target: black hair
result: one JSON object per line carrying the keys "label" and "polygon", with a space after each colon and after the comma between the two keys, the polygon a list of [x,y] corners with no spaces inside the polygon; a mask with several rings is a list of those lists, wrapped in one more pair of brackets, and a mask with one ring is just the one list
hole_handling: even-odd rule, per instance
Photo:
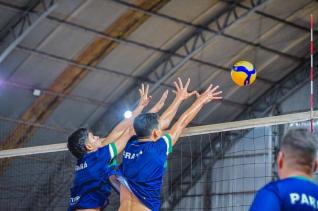
{"label": "black hair", "polygon": [[306,169],[310,171],[316,159],[318,147],[318,143],[316,137],[305,128],[293,128],[288,131],[282,140],[280,148],[287,154],[286,156],[287,162],[290,162],[294,168]]}
{"label": "black hair", "polygon": [[139,115],[134,119],[134,121],[133,126],[136,133],[137,137],[141,138],[142,137],[149,137],[154,129],[158,129],[159,123],[159,115],[156,113],[143,113]]}
{"label": "black hair", "polygon": [[72,133],[68,138],[68,141],[67,146],[69,150],[75,157],[79,159],[84,156],[87,152],[85,145],[86,141],[88,138],[89,134],[89,130],[86,128],[80,128]]}

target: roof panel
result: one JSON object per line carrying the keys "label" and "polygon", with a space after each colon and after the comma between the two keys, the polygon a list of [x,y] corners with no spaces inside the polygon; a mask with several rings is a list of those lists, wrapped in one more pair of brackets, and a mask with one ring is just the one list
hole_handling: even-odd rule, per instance
{"label": "roof panel", "polygon": [[95,38],[92,34],[84,33],[79,33],[78,30],[75,30],[71,28],[62,25],[60,26],[59,26],[57,30],[56,30],[48,36],[42,46],[41,44],[40,50],[63,57],[71,59],[75,56],[80,53],[81,50],[86,46]]}
{"label": "roof panel", "polygon": [[83,4],[89,4],[87,3],[91,1],[79,0],[62,0],[58,1],[58,7],[49,15],[52,16],[57,17],[61,19],[67,19],[72,13],[78,11],[82,6],[86,6]]}
{"label": "roof panel", "polygon": [[[190,27],[186,27],[182,24],[176,23],[173,21],[153,16],[135,31],[129,38],[133,40],[157,47],[168,48],[181,38],[186,33],[194,29]],[[201,23],[205,19],[211,16],[211,14],[216,14],[220,9],[224,7],[224,4],[214,0],[212,1],[203,0],[198,4],[194,4],[194,2],[189,0],[179,2],[181,1],[171,1],[159,11],[159,12],[169,16],[176,17],[182,20],[193,23]]]}
{"label": "roof panel", "polygon": [[127,9],[109,1],[97,0],[93,0],[95,1],[86,1],[84,5],[79,8],[76,14],[70,18],[70,21],[77,23],[84,26],[89,26],[87,27],[92,28],[99,31],[103,31],[122,15],[126,10]]}
{"label": "roof panel", "polygon": [[11,80],[27,84],[31,86],[34,86],[38,88],[48,88],[50,85],[68,65],[60,63],[50,60],[44,59],[40,57],[31,55],[22,65],[21,65],[11,77]]}
{"label": "roof panel", "polygon": [[81,127],[91,113],[96,109],[96,105],[89,104],[85,103],[80,103],[67,99],[65,99],[58,107],[58,108],[54,110],[52,114],[46,122],[46,124],[59,127],[72,129],[73,128],[77,128]]}
{"label": "roof panel", "polygon": [[267,6],[262,7],[260,10],[267,13],[268,14],[284,19],[294,13],[299,10],[302,10],[307,4],[313,2],[310,0],[300,0],[302,1],[296,0],[289,0],[287,5],[286,1],[282,0],[273,0],[269,3],[265,5]]}
{"label": "roof panel", "polygon": [[273,82],[277,82],[293,70],[299,63],[300,62],[296,62],[289,59],[285,59],[277,57],[264,65],[265,66],[264,71],[259,71],[257,76],[269,80]]}
{"label": "roof panel", "polygon": [[210,62],[216,64],[221,65],[225,64],[232,65],[233,61],[232,61],[234,57],[237,57],[242,51],[242,49],[246,47],[246,45],[240,42],[227,38],[219,36],[216,36],[206,47],[202,50],[200,56],[196,55],[195,58],[201,57],[201,61],[202,60]]}
{"label": "roof panel", "polygon": [[15,88],[11,86],[1,85],[0,92],[0,111],[1,115],[8,117],[15,118],[19,119],[20,116],[22,112],[23,112],[31,105],[35,98],[32,94],[32,92],[28,90],[20,89]]}
{"label": "roof panel", "polygon": [[57,29],[58,25],[57,23],[50,21],[46,20],[48,19],[43,19],[23,40],[21,43],[22,46],[25,46],[31,48],[35,48],[42,43]]}
{"label": "roof panel", "polygon": [[[63,143],[67,142],[67,138],[71,133],[71,131],[67,132],[56,131],[54,130],[42,128],[38,128],[35,133],[25,147],[38,146],[50,144]],[[63,125],[59,125],[62,127],[63,127]]]}
{"label": "roof panel", "polygon": [[31,1],[29,0],[13,0],[15,1],[9,0],[2,0],[2,2],[7,3],[14,4],[16,6],[20,7],[24,7]]}
{"label": "roof panel", "polygon": [[235,115],[236,115],[243,111],[244,107],[239,107],[227,104],[225,104],[221,102],[210,102],[212,103],[206,105],[200,112],[199,116],[193,121],[199,122],[201,126],[202,125],[220,123],[224,122],[229,121],[235,117]]}
{"label": "roof panel", "polygon": [[101,61],[99,65],[100,67],[104,67],[121,72],[131,74],[142,62],[148,58],[153,51],[141,48],[137,48],[129,45],[120,45],[112,51],[108,56]]}
{"label": "roof panel", "polygon": [[1,64],[0,62],[0,78],[3,79],[9,78],[16,70],[25,60],[30,55],[26,53],[21,51],[15,50],[11,53],[11,55],[6,58]]}
{"label": "roof panel", "polygon": [[0,4],[0,32],[5,25],[6,27],[6,25],[11,18],[12,18],[16,15],[18,14],[18,13],[11,11],[13,10],[8,10],[3,7]]}
{"label": "roof panel", "polygon": [[316,1],[311,1],[305,8],[301,10],[300,14],[293,20],[293,23],[301,25],[305,27],[309,28],[309,23],[310,19],[309,14],[312,14],[314,19],[314,23],[317,23],[318,21],[318,2]]}
{"label": "roof panel", "polygon": [[[125,77],[117,76],[112,75],[114,74],[109,74],[106,72],[98,71],[94,71],[89,73],[73,91],[72,93],[76,95],[79,95],[89,97],[101,101],[105,99],[105,97],[114,91],[114,89],[117,89],[120,84],[124,78]],[[106,99],[106,103],[110,103],[110,99]]]}
{"label": "roof panel", "polygon": [[237,24],[232,27],[229,27],[226,31],[225,29],[225,33],[248,41],[252,41],[252,42],[266,36],[270,32],[272,27],[277,24],[277,23],[271,20],[272,19],[265,18],[262,16],[253,13],[241,21],[240,24]]}

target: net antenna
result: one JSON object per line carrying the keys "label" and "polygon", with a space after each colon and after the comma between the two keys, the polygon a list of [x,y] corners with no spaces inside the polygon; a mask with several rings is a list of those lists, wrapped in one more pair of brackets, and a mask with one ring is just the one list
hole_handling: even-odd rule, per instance
{"label": "net antenna", "polygon": [[310,45],[310,56],[311,60],[310,75],[310,117],[311,115],[310,124],[310,130],[312,134],[314,131],[314,116],[313,112],[314,108],[314,94],[313,96],[314,90],[313,86],[314,74],[314,66],[313,62],[314,46],[313,34],[314,22],[314,18],[312,14],[310,16],[310,30],[311,34]]}

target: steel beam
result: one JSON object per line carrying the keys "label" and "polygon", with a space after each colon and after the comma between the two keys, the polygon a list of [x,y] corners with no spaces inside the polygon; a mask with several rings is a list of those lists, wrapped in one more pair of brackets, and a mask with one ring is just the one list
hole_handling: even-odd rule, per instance
{"label": "steel beam", "polygon": [[25,84],[9,80],[5,80],[0,82],[3,85],[13,87],[17,89],[24,90],[31,92],[35,91],[33,90],[38,90],[41,92],[39,96],[42,95],[46,95],[55,96],[60,98],[60,100],[66,99],[80,103],[94,105],[107,108],[111,103],[109,102],[105,102],[88,97],[78,95],[70,94],[65,94],[61,92],[56,92],[46,89],[39,88]]}
{"label": "steel beam", "polygon": [[[186,27],[192,27],[190,28],[200,29],[206,32],[213,33],[218,33],[218,31],[213,29],[213,28],[198,24],[195,24],[181,19],[157,12],[154,12],[148,11],[139,7],[134,4],[121,0],[108,0],[110,1],[127,7],[133,10],[166,20],[171,21],[175,23],[180,24]],[[303,59],[296,56],[267,47],[259,43],[255,43],[241,38],[230,35],[224,32],[222,35],[223,36],[232,40],[233,40],[264,50],[274,54],[276,54],[293,60],[300,61]],[[301,26],[297,24],[291,23],[285,20],[286,23],[289,23],[295,27],[303,29],[307,31],[308,32],[307,28]],[[245,9],[251,9],[238,3],[239,7]],[[268,17],[272,17],[271,16],[265,13]],[[235,1],[230,2],[233,4]],[[227,1],[224,2],[228,3]]]}
{"label": "steel beam", "polygon": [[[112,36],[96,30],[87,26],[83,26],[79,24],[60,19],[56,17],[52,16],[48,16],[47,19],[73,28],[87,33],[88,32],[93,34],[96,36],[110,40],[120,44],[127,45],[134,47],[139,47],[148,50],[152,50],[160,53],[164,55],[176,57],[176,59],[181,59],[185,58],[184,53],[179,53],[174,51],[163,49],[146,44],[136,41],[125,38],[121,38]],[[194,58],[190,58],[190,61],[194,62],[198,64],[215,68],[219,69],[223,71],[229,71],[229,68],[220,65]],[[299,58],[276,50],[268,48],[264,46],[260,46],[266,50],[279,55],[287,57],[294,60],[301,60],[304,58]],[[227,36],[228,38],[243,42],[248,45],[255,47],[259,47],[260,45],[259,43],[255,43],[245,40],[240,39],[240,38],[229,35],[224,35],[222,36]],[[0,2],[0,5],[11,8],[17,11],[17,8]],[[258,79],[262,80],[266,83],[270,83],[272,82],[265,79],[259,78]],[[218,32],[209,28],[209,34],[216,32]],[[203,26],[197,28],[200,30],[207,30]]]}
{"label": "steel beam", "polygon": [[[15,119],[10,117],[5,117],[7,116],[0,115],[0,121],[9,122],[16,124],[19,124],[27,126],[32,126],[34,127],[46,129],[54,131],[61,133],[69,133],[75,130],[73,129],[75,128],[67,128],[59,127],[48,125],[37,123],[36,122],[19,119]],[[0,148],[1,150],[1,145]]]}
{"label": "steel beam", "polygon": [[[226,132],[212,141],[213,145],[211,151],[209,146],[203,146],[202,155],[201,154],[193,158],[191,164],[185,168],[172,184],[172,189],[173,191],[169,197],[164,201],[168,205],[167,209],[171,210],[178,204],[181,199],[181,196],[185,195],[191,188],[200,179],[203,174],[200,170],[201,168],[209,170],[219,158],[239,140],[245,136],[250,130],[245,130],[241,131],[234,131]],[[275,107],[279,106],[279,104],[306,84],[309,80],[309,64],[310,60],[308,59],[291,71],[292,72],[282,79],[254,102],[250,107],[246,109],[234,118],[233,120],[240,120],[244,119],[264,117]],[[211,156],[211,159],[201,159],[201,156]],[[316,61],[315,67],[318,67],[318,61]],[[316,71],[315,78],[317,78],[318,74]],[[318,56],[317,52],[314,56]],[[183,184],[184,182],[188,182],[187,184]]]}
{"label": "steel beam", "polygon": [[[45,122],[60,104],[60,101],[58,97],[45,95],[39,97],[33,102],[31,106],[26,109],[20,117],[20,119],[33,121],[39,123]],[[118,45],[118,44],[108,40],[97,38],[92,41],[76,58],[76,62],[95,66],[106,56],[114,50]],[[105,29],[105,33],[109,33],[115,36],[127,37],[149,18],[143,15],[141,16],[133,12],[128,11],[120,16],[118,19]],[[51,84],[49,89],[58,92],[62,92],[65,94],[69,94],[80,82],[88,73],[84,68],[80,68],[69,65]],[[12,130],[11,130],[9,135],[2,141],[1,146],[5,149],[21,147],[26,144],[35,132],[37,128],[30,126],[18,125]],[[148,1],[144,0],[139,2],[146,8],[159,9],[166,4],[169,0],[158,0]],[[9,161],[0,162],[0,174],[9,165]]]}
{"label": "steel beam", "polygon": [[[310,28],[294,23],[278,17],[264,12],[262,11],[256,10],[255,13],[263,17],[265,17],[271,19],[275,21],[280,22],[291,27],[293,27],[309,33],[310,32]],[[238,3],[237,5],[242,8],[247,9],[248,9],[248,6]],[[233,3],[233,0],[220,0],[222,1],[230,4]],[[316,30],[314,30],[314,34],[318,35],[318,31]]]}
{"label": "steel beam", "polygon": [[[205,33],[205,31],[200,29],[194,32],[195,33],[184,41],[181,46],[178,46],[176,51],[184,50],[188,53],[185,58],[179,60],[175,60],[170,57],[164,59],[164,61],[159,64],[155,64],[155,67],[148,68],[153,72],[159,72],[160,69],[164,73],[151,88],[150,91],[152,93],[165,81],[174,74],[186,63],[194,56],[201,51],[213,41],[217,36],[221,36],[224,32],[227,29],[235,24],[237,24],[244,18],[248,15],[254,12],[256,8],[264,4],[266,0],[254,2],[254,0],[249,1],[252,5],[252,9],[244,11],[240,11],[243,13],[238,13],[235,3],[224,13],[220,14],[217,18],[213,17],[212,21],[206,26],[211,27],[209,26],[216,23],[218,27],[217,33],[213,34],[209,34]],[[145,72],[150,72],[149,70]]]}
{"label": "steel beam", "polygon": [[18,19],[19,21],[16,23],[10,23],[7,25],[11,27],[6,27],[8,31],[3,30],[0,34],[8,34],[9,37],[5,37],[7,38],[3,39],[9,43],[5,50],[3,50],[0,56],[0,64],[4,61],[7,56],[14,50],[16,46],[20,44],[27,35],[44,19],[57,8],[58,5],[55,2],[55,0],[41,0],[40,3],[41,7],[41,12],[38,13],[39,17],[35,18],[33,13],[28,10],[24,12],[21,15]]}
{"label": "steel beam", "polygon": [[[150,84],[155,84],[156,82],[146,77],[140,76],[136,76],[129,74],[125,73],[122,71],[114,70],[107,68],[95,66],[88,64],[82,64],[74,60],[65,58],[39,50],[21,46],[17,46],[16,50],[28,53],[32,55],[41,57],[50,60],[65,64],[71,65],[75,67],[86,69],[88,71],[92,71],[103,72],[122,77],[129,78],[136,80],[138,83],[142,82],[146,82]],[[98,107],[108,107],[113,103],[96,100],[95,99],[77,95],[67,94],[59,92],[55,92],[47,89],[40,89],[42,93],[47,95],[70,99],[71,100],[82,103],[86,103],[99,106]],[[28,90],[32,90],[36,87],[31,87],[27,85],[15,82],[7,81],[2,81],[1,83],[18,88]],[[245,107],[248,105],[238,103],[230,100],[225,100],[222,101],[226,104],[238,107]],[[166,84],[161,84],[168,88],[174,88],[172,85]]]}
{"label": "steel beam", "polygon": [[[173,57],[173,54],[168,55],[164,55],[160,58],[144,72],[143,76],[153,80],[157,81],[150,89],[150,93],[154,93],[157,88],[173,74],[174,74],[186,63],[195,55],[214,40],[215,37],[222,35],[226,29],[234,24],[238,23],[245,17],[250,14],[258,7],[262,5],[265,1],[257,1],[256,3],[252,0],[251,0],[249,4],[253,5],[253,9],[247,10],[238,11],[236,5],[234,4],[225,9],[218,14],[211,17],[206,21],[202,25],[209,27],[214,24],[219,25],[218,32],[214,34],[208,33],[201,29],[194,30],[194,32],[188,36],[187,36],[174,45],[169,51],[178,53],[179,52],[187,52],[184,58]],[[115,120],[121,103],[123,99],[136,99],[136,95],[133,91],[129,91],[118,98],[118,101],[114,103],[114,106],[105,112],[115,116],[110,118]],[[104,123],[110,121],[103,121],[104,118],[110,119],[109,118],[104,116],[95,124],[95,131],[105,131],[105,127]],[[131,86],[128,90],[134,90],[138,83]],[[260,79],[265,83],[272,84],[272,82],[264,79]]]}

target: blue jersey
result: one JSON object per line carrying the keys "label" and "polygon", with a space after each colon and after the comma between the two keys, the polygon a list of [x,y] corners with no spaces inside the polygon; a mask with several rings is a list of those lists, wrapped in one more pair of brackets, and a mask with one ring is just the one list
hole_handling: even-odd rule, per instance
{"label": "blue jersey", "polygon": [[69,210],[83,209],[94,208],[100,208],[106,206],[108,203],[108,197],[111,192],[111,186],[109,180],[108,180],[111,170],[112,172],[111,163],[117,154],[117,150],[115,144],[112,143],[103,147],[98,149],[97,151],[85,154],[82,158],[78,160],[75,169],[75,176],[72,189],[71,187],[71,196],[69,204]]}
{"label": "blue jersey", "polygon": [[160,194],[167,156],[172,150],[171,138],[169,134],[168,134],[155,141],[138,141],[137,137],[132,137],[130,141],[127,144],[123,153],[123,158],[122,163],[120,167],[120,172],[129,185],[129,188],[140,201],[146,206],[150,209],[156,211],[160,209]]}
{"label": "blue jersey", "polygon": [[291,211],[318,211],[318,185],[308,179],[301,177],[289,177],[289,178],[272,182],[268,184],[259,191],[258,192],[250,209],[250,211]]}

